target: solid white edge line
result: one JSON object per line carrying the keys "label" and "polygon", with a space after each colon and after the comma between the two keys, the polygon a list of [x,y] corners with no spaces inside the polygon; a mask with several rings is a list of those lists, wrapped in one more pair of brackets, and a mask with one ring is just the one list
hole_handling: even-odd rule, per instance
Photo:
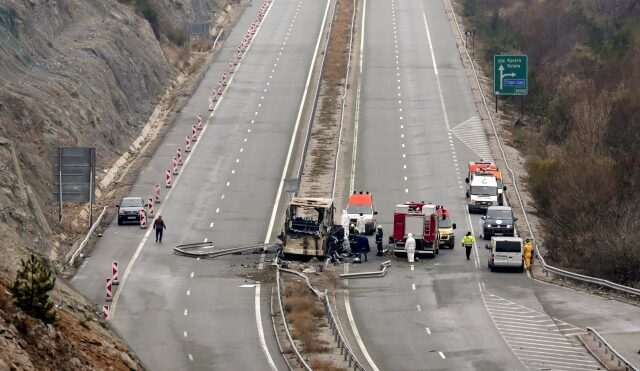
{"label": "solid white edge line", "polygon": [[437,67],[435,56],[431,40],[430,33],[424,9],[423,10],[423,16],[424,24],[428,40],[428,42],[434,68],[434,71],[436,79],[436,83],[438,90],[444,118],[447,131],[451,130],[450,129],[450,124],[445,104],[438,72]]}
{"label": "solid white edge line", "polygon": [[259,341],[267,359],[269,367],[272,371],[277,371],[277,368],[268,350],[266,343],[263,327],[261,315],[260,294],[260,283],[257,283],[255,289],[255,314]]}
{"label": "solid white edge line", "polygon": [[308,90],[313,73],[313,67],[315,63],[322,37],[327,16],[329,10],[330,0],[327,0],[327,4],[322,22],[315,49],[309,69],[309,72],[301,101],[292,136],[285,163],[279,184],[267,232],[264,243],[266,244],[269,242],[273,229],[274,224],[278,209],[284,183],[295,143],[295,141],[300,123]]}
{"label": "solid white edge line", "polygon": [[[272,212],[264,242],[265,245],[269,242],[272,232],[283,188],[284,182],[291,158],[304,107],[305,102],[313,72],[313,67],[315,64],[322,38],[331,0],[327,0],[327,4],[325,10],[312,60],[310,64],[309,71],[295,124],[290,143],[286,159],[279,184]],[[256,323],[258,328],[259,340],[263,351],[271,369],[277,371],[275,364],[269,352],[265,339],[260,310],[260,285],[257,283],[255,293]],[[260,258],[258,269],[262,271],[264,264],[265,254],[264,250]]]}
{"label": "solid white edge line", "polygon": [[347,314],[348,319],[354,336],[365,358],[371,367],[371,371],[380,371],[369,354],[357,329],[354,318],[352,313],[348,294],[348,290],[344,290],[344,295],[345,307]]}

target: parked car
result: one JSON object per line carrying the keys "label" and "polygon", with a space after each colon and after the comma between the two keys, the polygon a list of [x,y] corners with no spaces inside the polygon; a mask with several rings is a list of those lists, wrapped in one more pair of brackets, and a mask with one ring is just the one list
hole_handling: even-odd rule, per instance
{"label": "parked car", "polygon": [[140,223],[140,213],[144,208],[144,201],[142,197],[124,197],[121,201],[116,207],[118,208],[118,225],[121,225],[127,222],[134,222],[138,224]]}
{"label": "parked car", "polygon": [[488,206],[486,213],[481,219],[481,226],[483,233],[483,239],[488,240],[493,236],[515,236],[515,227],[514,223],[518,219],[514,217],[511,207],[506,206]]}
{"label": "parked car", "polygon": [[516,237],[492,237],[490,243],[487,247],[491,249],[490,255],[488,261],[488,267],[492,272],[499,268],[515,268],[522,273],[524,269],[523,244],[522,238]]}

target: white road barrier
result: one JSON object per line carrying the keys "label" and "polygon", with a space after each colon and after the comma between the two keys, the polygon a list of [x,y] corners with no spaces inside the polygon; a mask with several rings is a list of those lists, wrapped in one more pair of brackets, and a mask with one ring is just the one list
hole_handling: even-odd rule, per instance
{"label": "white road barrier", "polygon": [[115,259],[112,263],[112,284],[115,285],[119,285],[119,278],[118,263]]}

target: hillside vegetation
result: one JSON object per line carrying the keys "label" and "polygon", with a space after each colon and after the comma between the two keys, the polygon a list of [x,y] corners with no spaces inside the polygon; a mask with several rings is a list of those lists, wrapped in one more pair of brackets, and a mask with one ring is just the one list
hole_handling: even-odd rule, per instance
{"label": "hillside vegetation", "polygon": [[[460,0],[461,9],[468,25],[479,32],[479,45],[476,54],[487,71],[492,71],[493,54],[520,52],[529,56],[530,86],[525,108],[525,128],[513,130],[514,143],[527,155],[528,171],[528,187],[535,200],[535,207],[543,221],[545,249],[552,263],[627,285],[637,285],[640,281],[640,173],[640,153],[637,148],[640,136],[640,3],[636,0],[560,0],[554,1]],[[505,102],[517,109],[520,99]]]}
{"label": "hillside vegetation", "polygon": [[[51,291],[52,303],[34,311],[32,301],[20,297],[25,288],[12,286],[21,259],[32,254],[54,260],[45,262],[59,268],[70,249],[86,232],[86,225],[73,226],[78,214],[68,211],[58,223],[57,205],[52,200],[52,146],[90,146],[96,148],[98,181],[136,137],[161,98],[177,78],[195,71],[205,58],[190,55],[189,50],[199,50],[196,42],[187,42],[186,27],[187,22],[217,22],[235,0],[0,0],[0,333],[0,370],[121,370],[142,368],[131,349],[108,329],[107,324],[96,316],[96,308],[74,290],[61,278],[43,288],[55,287]],[[51,316],[42,316],[49,324],[30,316],[41,312]],[[77,206],[66,204],[66,210],[79,210]]]}

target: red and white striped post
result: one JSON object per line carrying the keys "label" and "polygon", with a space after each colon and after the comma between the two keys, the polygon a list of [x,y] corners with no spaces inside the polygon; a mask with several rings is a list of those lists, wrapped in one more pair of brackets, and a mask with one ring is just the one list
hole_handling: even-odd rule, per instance
{"label": "red and white striped post", "polygon": [[234,63],[233,61],[229,61],[229,66],[228,70],[229,74],[233,74],[234,70]]}
{"label": "red and white striped post", "polygon": [[141,208],[140,211],[140,228],[142,229],[146,229],[147,227],[147,219],[146,212],[144,208]]}
{"label": "red and white striped post", "polygon": [[110,306],[108,305],[103,305],[103,319],[108,320],[110,319]]}
{"label": "red and white striped post", "polygon": [[185,152],[190,152],[191,150],[191,141],[189,136],[186,136],[185,139]]}
{"label": "red and white striped post", "polygon": [[147,201],[147,207],[150,219],[154,217],[154,205],[153,200],[150,196]]}
{"label": "red and white striped post", "polygon": [[178,160],[178,164],[181,165],[182,165],[182,150],[179,146],[177,149],[176,156]]}
{"label": "red and white striped post", "polygon": [[213,111],[214,107],[214,99],[218,100],[216,96],[209,96],[208,100],[209,104],[208,107],[209,111]]}
{"label": "red and white striped post", "polygon": [[197,140],[197,129],[196,125],[192,125],[192,133],[191,140],[192,142],[196,142]]}
{"label": "red and white striped post", "polygon": [[172,174],[174,175],[178,175],[178,162],[177,157],[173,157],[172,160]]}
{"label": "red and white striped post", "polygon": [[202,130],[203,128],[203,119],[201,114],[198,114],[197,117],[197,128],[198,130]]}
{"label": "red and white striped post", "polygon": [[115,259],[112,263],[112,283],[113,285],[117,285],[120,283],[119,280],[118,262]]}
{"label": "red and white striped post", "polygon": [[166,180],[165,187],[167,188],[171,188],[172,184],[172,176],[171,171],[170,169],[166,169],[165,174]]}
{"label": "red and white striped post", "polygon": [[106,291],[106,296],[105,300],[108,301],[112,301],[113,297],[112,284],[112,280],[111,278],[107,278],[106,281],[106,287],[105,285]]}
{"label": "red and white striped post", "polygon": [[226,72],[222,74],[222,84],[223,86],[227,86],[227,76]]}
{"label": "red and white striped post", "polygon": [[218,96],[221,96],[223,92],[223,87],[221,86],[219,86],[217,92]]}
{"label": "red and white striped post", "polygon": [[160,184],[156,184],[155,187],[155,203],[159,203],[161,202],[160,195]]}

